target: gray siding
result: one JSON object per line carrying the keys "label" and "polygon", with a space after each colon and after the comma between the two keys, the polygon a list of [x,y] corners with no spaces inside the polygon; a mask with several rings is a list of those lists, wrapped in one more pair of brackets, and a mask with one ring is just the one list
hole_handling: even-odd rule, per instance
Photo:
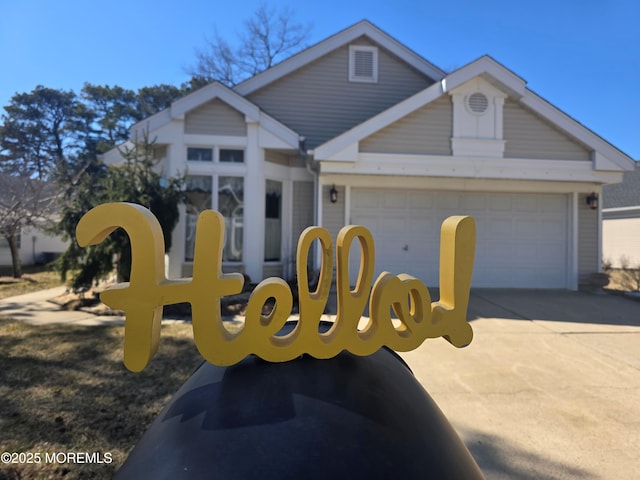
{"label": "gray siding", "polygon": [[450,97],[447,95],[412,113],[379,131],[360,142],[360,152],[381,153],[451,155],[451,143],[453,119],[452,114],[452,105]]}
{"label": "gray siding", "polygon": [[[380,47],[378,59],[379,71],[377,84],[348,82],[349,51],[348,46],[344,46],[247,96],[249,100],[260,106],[263,110],[305,137],[307,148],[313,148],[342,133],[365,120],[429,86],[433,81]],[[364,38],[353,42],[353,45],[366,45],[371,43]]]}
{"label": "gray siding", "polygon": [[618,184],[604,185],[602,194],[603,208],[615,208],[640,206],[640,161],[636,161],[634,170],[623,173],[623,182]]}
{"label": "gray siding", "polygon": [[292,198],[293,202],[292,223],[292,252],[295,262],[295,255],[297,251],[297,246],[300,235],[304,229],[314,224],[314,193],[313,182],[305,181],[295,181],[293,184],[293,191]]}
{"label": "gray siding", "polygon": [[323,186],[322,199],[323,203],[322,212],[322,226],[329,231],[335,246],[335,240],[340,229],[345,226],[345,188],[342,186],[335,186],[338,193],[338,199],[336,203],[331,203],[329,198],[330,194],[331,186]]}
{"label": "gray siding", "polygon": [[285,166],[298,167],[305,165],[304,160],[295,154],[288,154],[277,151],[267,150],[265,153],[265,160],[269,162]]}
{"label": "gray siding", "polygon": [[504,105],[504,114],[503,118],[504,128],[503,136],[506,141],[504,157],[511,158],[555,159],[562,160],[591,160],[591,151],[571,138],[531,111],[511,100],[507,99]]}
{"label": "gray siding", "polygon": [[263,264],[263,279],[274,277],[283,278],[283,266],[280,264]]}
{"label": "gray siding", "polygon": [[581,284],[591,274],[598,271],[599,267],[598,250],[598,215],[596,210],[591,210],[585,205],[586,199],[586,194],[580,194],[578,200],[578,280]]}
{"label": "gray siding", "polygon": [[218,99],[215,99],[190,112],[185,115],[185,134],[192,134],[227,135],[232,136],[246,136],[247,133],[244,115]]}

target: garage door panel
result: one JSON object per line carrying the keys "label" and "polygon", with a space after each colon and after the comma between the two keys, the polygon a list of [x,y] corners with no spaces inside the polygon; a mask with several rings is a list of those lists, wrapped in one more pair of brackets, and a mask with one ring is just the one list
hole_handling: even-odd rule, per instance
{"label": "garage door panel", "polygon": [[498,212],[502,211],[503,212],[510,212],[512,209],[512,199],[510,196],[500,195],[495,196],[489,196],[489,200],[488,207],[491,211]]}
{"label": "garage door panel", "polygon": [[533,220],[529,221],[523,219],[519,219],[514,221],[514,236],[521,238],[528,236],[531,237],[536,238],[540,236],[544,236],[544,234],[541,230],[539,223]]}
{"label": "garage door panel", "polygon": [[405,231],[406,224],[406,220],[404,218],[390,217],[385,217],[380,219],[380,229],[384,232],[390,232],[394,231],[399,232]]}
{"label": "garage door panel", "polygon": [[440,228],[443,221],[450,215],[471,215],[476,219],[477,231],[476,258],[472,286],[480,287],[566,288],[568,247],[567,238],[568,203],[566,195],[523,194],[515,193],[447,192],[361,189],[353,188],[352,193],[352,218],[366,218],[365,226],[375,225],[375,230],[371,228],[376,244],[376,274],[383,270],[409,273],[422,279],[429,285],[437,286],[438,274]]}
{"label": "garage door panel", "polygon": [[529,213],[538,211],[538,203],[536,197],[526,196],[517,196],[513,201],[513,211],[518,212]]}
{"label": "garage door panel", "polygon": [[474,195],[470,194],[462,197],[460,202],[460,206],[463,211],[474,212],[478,212],[486,210],[487,206],[486,205],[487,200],[486,196],[479,194]]}
{"label": "garage door panel", "polygon": [[374,191],[359,191],[357,195],[352,195],[352,206],[358,208],[365,208],[369,209],[378,207],[379,197],[378,193]]}
{"label": "garage door panel", "polygon": [[380,207],[387,209],[400,209],[405,210],[407,207],[407,196],[405,192],[382,192],[381,195],[382,202]]}
{"label": "garage door panel", "polygon": [[512,219],[503,219],[499,218],[495,219],[488,218],[476,217],[477,230],[477,234],[487,238],[496,238],[511,237],[512,233]]}
{"label": "garage door panel", "polygon": [[561,237],[566,235],[567,226],[565,222],[557,220],[552,220],[548,221],[541,221],[541,230],[544,231],[546,236]]}
{"label": "garage door panel", "polygon": [[566,210],[567,206],[567,202],[566,198],[562,197],[552,196],[547,197],[539,197],[539,208],[541,212],[562,212]]}
{"label": "garage door panel", "polygon": [[456,210],[460,211],[460,197],[458,194],[449,192],[435,192],[434,195],[435,197],[434,206],[436,210],[442,210],[447,211]]}
{"label": "garage door panel", "polygon": [[431,210],[434,205],[434,196],[432,193],[418,192],[409,192],[409,207],[412,209]]}

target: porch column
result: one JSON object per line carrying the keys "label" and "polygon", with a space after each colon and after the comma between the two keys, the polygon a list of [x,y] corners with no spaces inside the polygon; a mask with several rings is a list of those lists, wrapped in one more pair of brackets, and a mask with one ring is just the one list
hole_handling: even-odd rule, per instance
{"label": "porch column", "polygon": [[254,283],[262,280],[264,257],[264,203],[265,199],[264,152],[258,145],[258,133],[259,127],[258,123],[247,123],[247,142],[246,153],[247,171],[245,179],[244,195],[243,260],[246,273]]}

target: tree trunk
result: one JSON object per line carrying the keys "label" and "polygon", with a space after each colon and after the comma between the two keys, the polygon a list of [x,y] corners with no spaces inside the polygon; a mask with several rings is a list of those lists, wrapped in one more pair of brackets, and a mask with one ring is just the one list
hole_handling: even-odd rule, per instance
{"label": "tree trunk", "polygon": [[9,245],[10,250],[12,259],[13,278],[21,278],[23,273],[22,268],[18,244],[18,239],[16,233],[11,233],[13,234],[5,235],[5,237]]}

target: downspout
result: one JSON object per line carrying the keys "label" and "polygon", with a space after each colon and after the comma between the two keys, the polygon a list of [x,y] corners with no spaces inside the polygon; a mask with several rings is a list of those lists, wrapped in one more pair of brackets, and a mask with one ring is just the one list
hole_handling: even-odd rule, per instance
{"label": "downspout", "polygon": [[314,225],[319,225],[318,220],[318,208],[317,201],[319,196],[318,193],[318,173],[314,170],[310,160],[313,156],[314,153],[313,150],[308,150],[306,153],[305,160],[306,170],[312,175],[313,179],[314,204],[313,215],[313,221]]}
{"label": "downspout", "polygon": [[[309,149],[304,152],[306,171],[311,174],[313,178],[313,225],[320,225],[319,218],[319,203],[320,193],[318,192],[319,186],[319,172],[314,169],[312,163],[312,159],[314,155],[314,149]],[[315,255],[313,268],[317,269],[320,264],[320,249],[316,249],[316,255]]]}

